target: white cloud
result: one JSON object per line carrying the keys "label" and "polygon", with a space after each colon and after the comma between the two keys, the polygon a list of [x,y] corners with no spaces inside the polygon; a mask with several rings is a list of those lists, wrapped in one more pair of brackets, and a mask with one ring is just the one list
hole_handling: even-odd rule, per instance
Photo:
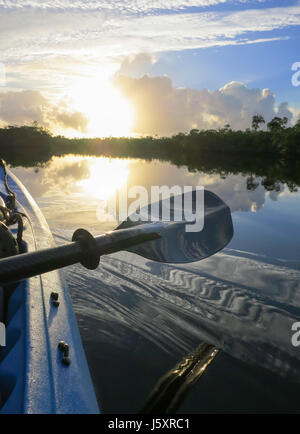
{"label": "white cloud", "polygon": [[[262,9],[253,9],[258,1],[244,2],[242,10],[206,8],[187,13],[186,6],[212,6],[219,3],[231,3],[233,7],[237,1],[213,0],[157,0],[151,2],[144,0],[128,0],[124,1],[92,0],[25,0],[21,1],[0,0],[0,43],[1,61],[5,63],[7,76],[7,90],[24,89],[41,89],[46,101],[39,100],[38,92],[31,95],[33,103],[27,107],[25,101],[29,94],[17,92],[7,93],[6,108],[1,107],[0,119],[4,122],[16,122],[36,120],[46,123],[58,123],[84,131],[87,120],[79,113],[51,102],[49,98],[66,95],[80,76],[91,82],[100,81],[116,70],[121,63],[120,73],[130,75],[142,69],[145,62],[153,62],[158,53],[172,50],[195,49],[203,47],[266,42],[285,38],[262,33],[293,26],[300,26],[300,5]],[[249,126],[252,111],[259,111],[268,119],[277,112],[274,95],[269,91],[249,89],[242,84],[229,84],[215,92],[173,88],[171,81],[166,76],[132,82],[119,78],[119,85],[132,101],[139,106],[139,118],[136,124],[137,132],[143,132],[165,134],[197,127],[221,126],[227,122],[242,128]],[[278,107],[279,113],[290,114],[290,110],[284,104]],[[148,113],[148,106],[153,108],[154,112]],[[137,93],[139,88],[144,100]],[[11,101],[16,101],[14,109]],[[146,114],[150,120],[146,123]],[[252,3],[252,9],[247,8]]]}
{"label": "white cloud", "polygon": [[[244,129],[250,126],[253,114],[258,113],[262,114],[267,122],[277,115],[281,117],[285,116],[294,121],[299,114],[296,110],[289,108],[287,103],[276,104],[275,95],[268,89],[248,88],[244,83],[232,82],[215,91],[180,88],[173,87],[171,79],[165,76],[161,77],[152,77],[132,78],[117,73],[115,80],[115,84],[131,105],[135,113],[133,132],[138,134],[165,135],[188,131],[193,128],[206,129],[223,127],[227,122],[235,129]],[[88,130],[88,120],[85,115],[72,107],[69,99],[51,100],[39,91],[29,90],[11,91],[0,93],[0,125],[11,124],[29,124],[35,121],[49,128],[55,133],[62,133],[66,134],[68,129],[85,134]],[[101,110],[98,117],[101,123]]]}
{"label": "white cloud", "polygon": [[146,65],[146,67],[157,62],[157,58],[155,55],[147,53],[140,53],[138,54],[125,57],[122,62],[119,70],[119,74],[133,76],[141,71]]}
{"label": "white cloud", "polygon": [[[251,38],[245,34],[256,32],[269,31],[286,27],[300,25],[300,5],[295,7],[262,9],[233,12],[211,12],[178,14],[157,16],[135,17],[130,20],[116,21],[115,24],[117,31],[111,34],[112,43],[116,50],[118,50],[118,44],[115,35],[122,35],[124,47],[129,46],[131,37],[135,44],[136,52],[151,51],[178,50],[239,43],[247,43]],[[133,45],[131,50],[134,50]]]}
{"label": "white cloud", "polygon": [[188,131],[193,128],[205,129],[223,127],[227,122],[235,129],[244,129],[251,126],[252,116],[256,113],[262,114],[267,122],[277,115],[287,116],[290,121],[293,115],[285,102],[277,106],[274,94],[268,89],[248,88],[244,83],[232,82],[215,91],[174,88],[169,77],[153,77],[145,76],[139,79],[118,75],[115,81],[120,90],[136,109],[134,132],[141,134],[149,134],[168,135]]}
{"label": "white cloud", "polygon": [[82,132],[86,132],[88,122],[85,116],[81,113],[69,109],[64,101],[61,101],[55,104],[53,103],[38,91],[30,90],[26,90],[17,92],[11,91],[0,93],[0,125],[12,124],[21,125],[26,124],[30,124],[34,121],[36,121],[41,125],[45,126],[56,131],[60,126],[63,130],[67,129],[71,129]]}
{"label": "white cloud", "polygon": [[[90,10],[114,9],[124,12],[133,13],[160,10],[179,10],[190,7],[204,7],[227,3],[245,3],[245,0],[163,0],[152,0],[151,2],[147,0],[114,0],[113,2],[108,0],[26,0],[22,0],[21,4],[19,0],[0,0],[0,7],[12,9],[22,9],[30,7],[41,9],[75,10],[73,9]],[[248,0],[248,3],[256,3],[261,2],[264,0]]]}
{"label": "white cloud", "polygon": [[300,109],[297,110],[297,109],[291,107],[290,110],[291,111],[293,116],[292,118],[292,122],[293,124],[297,122],[299,119],[300,121]]}
{"label": "white cloud", "polygon": [[[250,36],[255,32],[266,32],[277,29],[300,25],[300,5],[286,7],[218,11],[207,10],[188,14],[185,10],[173,11],[193,2],[171,1],[165,3],[157,0],[154,4],[164,6],[168,5],[172,13],[165,13],[159,10],[151,15],[142,13],[150,2],[78,2],[78,8],[71,7],[71,3],[66,1],[46,2],[41,3],[47,8],[17,8],[17,3],[6,3],[14,7],[2,8],[0,18],[0,47],[2,51],[3,60],[24,59],[29,56],[43,56],[50,53],[84,56],[107,57],[126,55],[142,52],[158,52],[170,50],[194,49],[209,46],[248,43],[254,40],[262,42],[265,38]],[[136,6],[136,11],[130,14],[122,13],[121,4],[124,8]],[[88,5],[96,7],[97,10],[89,8]],[[204,2],[194,0],[195,4]]]}
{"label": "white cloud", "polygon": [[40,92],[27,90],[29,91],[15,92],[4,92],[0,94],[0,119],[5,122],[10,123],[16,123],[31,122],[35,120],[40,123],[43,122],[44,118],[45,110],[47,106],[47,100],[40,93]]}
{"label": "white cloud", "polygon": [[59,110],[58,113],[54,111],[54,115],[52,119],[53,122],[57,122],[60,125],[65,129],[69,128],[86,134],[87,130],[88,121],[85,115],[79,112],[67,112],[63,111],[63,112]]}

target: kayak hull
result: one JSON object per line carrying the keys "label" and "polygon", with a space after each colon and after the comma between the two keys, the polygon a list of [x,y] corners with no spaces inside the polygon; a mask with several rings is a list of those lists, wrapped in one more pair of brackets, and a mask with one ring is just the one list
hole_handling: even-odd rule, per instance
{"label": "kayak hull", "polygon": [[[59,271],[53,271],[42,275],[33,277],[19,283],[9,299],[6,315],[6,346],[0,349],[0,390],[2,402],[0,413],[61,413],[65,414],[88,413],[100,413],[91,379],[68,289],[66,284]],[[9,187],[17,194],[18,209],[27,215],[28,219],[24,218],[25,227],[23,237],[28,252],[53,247],[54,243],[52,235],[45,219],[37,205],[22,183],[10,172],[8,178]],[[61,340],[69,345],[69,357],[71,362],[68,366],[62,362],[63,355],[58,345]],[[0,184],[0,196],[5,197],[6,193],[1,173]],[[52,292],[58,293],[59,306],[55,305],[51,296]]]}

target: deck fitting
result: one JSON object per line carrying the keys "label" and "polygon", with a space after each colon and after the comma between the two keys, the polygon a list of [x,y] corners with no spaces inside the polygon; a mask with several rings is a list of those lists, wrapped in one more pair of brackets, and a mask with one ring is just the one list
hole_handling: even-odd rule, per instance
{"label": "deck fitting", "polygon": [[52,292],[51,295],[52,305],[56,307],[58,307],[60,303],[58,300],[59,296],[58,292]]}
{"label": "deck fitting", "polygon": [[68,357],[64,356],[62,359],[62,363],[66,365],[67,366],[69,366],[71,363],[71,359]]}
{"label": "deck fitting", "polygon": [[64,341],[60,341],[58,345],[58,349],[63,352],[63,354],[62,363],[66,365],[67,366],[69,366],[71,362],[71,360],[69,356],[69,345]]}

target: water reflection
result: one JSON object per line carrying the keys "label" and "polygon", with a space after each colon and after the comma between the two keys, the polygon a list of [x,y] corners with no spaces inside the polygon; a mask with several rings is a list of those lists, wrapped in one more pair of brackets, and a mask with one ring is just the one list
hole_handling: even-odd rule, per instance
{"label": "water reflection", "polygon": [[[216,194],[230,207],[233,216],[234,236],[228,247],[220,253],[195,264],[175,265],[159,264],[126,252],[103,257],[99,268],[91,272],[77,266],[68,268],[66,272],[93,376],[99,380],[99,394],[105,402],[104,409],[114,411],[128,409],[128,385],[125,378],[119,376],[119,364],[112,362],[112,357],[122,357],[128,373],[131,366],[138,366],[132,376],[139,379],[139,391],[135,390],[134,402],[142,396],[146,397],[159,376],[171,368],[182,355],[191,351],[203,340],[222,348],[227,354],[277,373],[299,384],[300,350],[291,345],[291,325],[300,318],[300,228],[299,213],[300,195],[283,182],[268,183],[265,177],[239,174],[227,176],[196,171],[191,172],[185,167],[177,167],[169,163],[157,161],[109,159],[101,157],[67,156],[53,158],[43,167],[17,167],[12,170],[23,181],[42,209],[59,244],[70,239],[74,229],[85,227],[96,234],[113,228],[116,224],[101,221],[96,218],[99,200],[105,200],[121,186],[143,185],[150,192],[151,185],[203,185]],[[118,378],[118,390],[114,390],[109,378]],[[149,379],[142,373],[146,364]],[[105,375],[99,367],[105,365]]]}
{"label": "water reflection", "polygon": [[15,167],[14,171],[28,187],[31,193],[36,199],[53,197],[56,201],[67,196],[77,197],[77,201],[84,200],[94,204],[94,199],[106,200],[126,184],[129,190],[132,186],[140,185],[145,187],[150,195],[150,189],[152,185],[166,185],[170,186],[177,185],[181,186],[188,185],[194,186],[203,185],[215,193],[230,206],[232,212],[239,211],[250,211],[255,212],[262,209],[268,200],[277,201],[284,196],[293,194],[285,183],[278,183],[273,186],[274,190],[265,185],[264,177],[258,177],[239,175],[224,176],[215,174],[211,175],[201,172],[189,172],[188,168],[184,167],[179,168],[168,163],[156,161],[151,162],[143,160],[110,159],[103,157],[71,156],[53,157],[44,167],[33,167],[29,168]]}
{"label": "water reflection", "polygon": [[88,161],[89,169],[89,176],[79,181],[77,185],[88,195],[90,195],[102,200],[106,200],[113,195],[125,184],[126,184],[129,173],[128,164],[129,164],[128,160],[99,158],[92,158],[92,161]]}

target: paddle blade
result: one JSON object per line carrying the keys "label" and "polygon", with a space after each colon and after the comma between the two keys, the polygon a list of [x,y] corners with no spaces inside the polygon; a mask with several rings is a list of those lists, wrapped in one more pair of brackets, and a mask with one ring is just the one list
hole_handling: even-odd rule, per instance
{"label": "paddle blade", "polygon": [[[233,235],[233,228],[231,214],[229,207],[216,195],[208,190],[203,190],[204,197],[202,209],[198,210],[201,215],[199,221],[203,220],[203,228],[195,232],[187,232],[191,229],[191,225],[196,222],[197,216],[197,190],[174,197],[172,201],[168,200],[162,200],[154,204],[151,204],[143,208],[133,215],[129,217],[116,228],[116,232],[121,229],[131,228],[133,232],[135,227],[137,232],[155,232],[159,234],[159,238],[127,248],[126,250],[155,261],[169,263],[187,263],[197,261],[212,255],[225,247],[229,242]],[[164,216],[167,208],[169,211],[169,217],[168,221]],[[136,221],[138,213],[143,220]],[[177,221],[181,211],[182,216],[181,221]],[[191,215],[187,212],[183,212],[187,209],[191,210]],[[194,215],[194,222],[190,220],[192,215]]]}

